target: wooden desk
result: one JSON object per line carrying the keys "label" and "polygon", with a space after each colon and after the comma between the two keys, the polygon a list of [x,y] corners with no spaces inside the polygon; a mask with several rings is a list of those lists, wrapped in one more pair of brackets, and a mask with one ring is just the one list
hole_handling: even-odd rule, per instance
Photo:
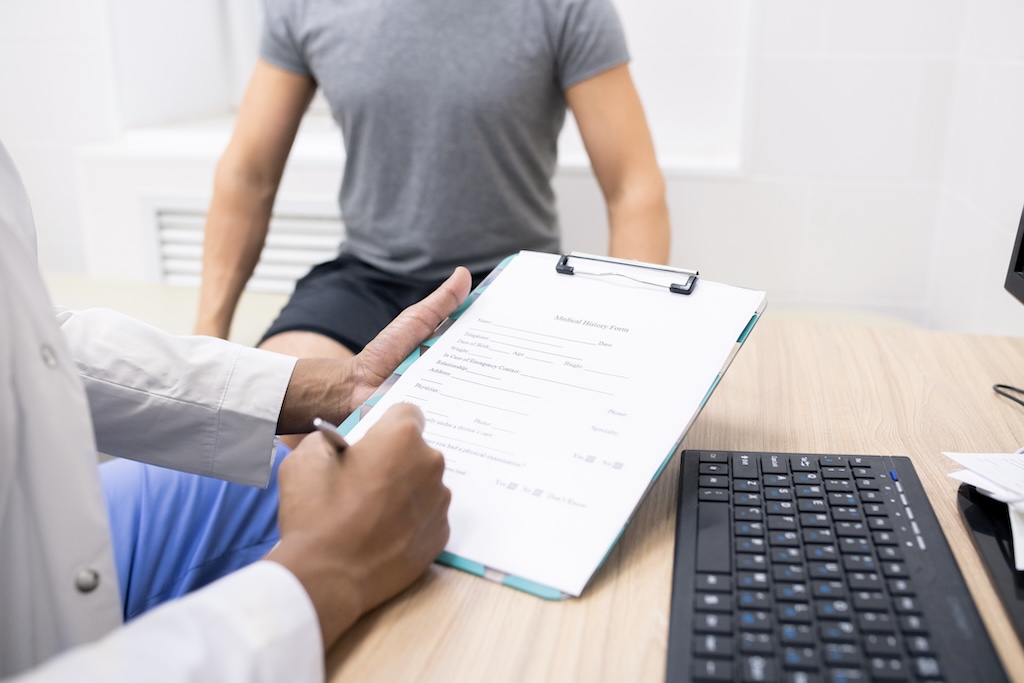
{"label": "wooden desk", "polygon": [[[990,387],[999,381],[1024,387],[1024,339],[976,336],[898,328],[847,327],[773,319],[770,311],[759,324],[683,442],[684,448],[761,451],[909,455],[918,471],[1011,679],[1024,683],[1024,655],[955,506],[957,483],[945,475],[959,467],[941,451],[1012,452],[1024,444],[1024,408],[996,395]],[[401,596],[361,620],[327,657],[329,681],[664,681],[673,549],[678,457],[673,459],[628,526],[618,544],[581,598],[560,602],[548,602],[452,569],[436,566]]]}

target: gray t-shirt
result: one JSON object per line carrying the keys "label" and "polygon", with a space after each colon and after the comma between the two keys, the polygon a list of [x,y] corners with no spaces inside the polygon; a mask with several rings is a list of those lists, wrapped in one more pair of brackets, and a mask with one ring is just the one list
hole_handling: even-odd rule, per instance
{"label": "gray t-shirt", "polygon": [[378,268],[423,279],[445,278],[457,264],[481,273],[518,250],[558,251],[560,243],[551,178],[555,170],[558,138],[566,113],[564,89],[629,60],[622,27],[610,0],[267,0],[261,59],[282,69],[312,77],[322,90],[345,139],[346,159],[339,201],[348,237],[346,250]]}

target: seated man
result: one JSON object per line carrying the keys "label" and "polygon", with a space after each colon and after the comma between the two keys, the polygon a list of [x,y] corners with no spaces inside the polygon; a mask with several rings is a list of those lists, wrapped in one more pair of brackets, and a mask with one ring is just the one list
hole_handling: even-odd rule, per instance
{"label": "seated man", "polygon": [[466,3],[450,1],[347,2],[342,6],[287,0],[267,0],[261,49],[229,145],[218,166],[205,233],[202,288],[196,333],[226,337],[238,298],[259,259],[279,182],[303,114],[319,86],[345,139],[345,165],[339,201],[347,237],[336,260],[318,265],[298,283],[292,297],[259,346],[302,357],[347,357],[356,352],[402,309],[434,289],[456,264],[467,265],[477,283],[504,258],[521,250],[559,251],[560,239],[552,180],[557,160],[557,141],[568,108],[572,109],[607,205],[611,256],[664,263],[668,259],[669,227],[664,185],[641,104],[630,75],[624,33],[611,1]]}
{"label": "seated man", "polygon": [[[444,458],[421,439],[422,415],[410,405],[391,411],[359,442],[340,454],[319,432],[307,438],[289,455],[274,447],[276,433],[307,432],[315,415],[337,422],[354,409],[469,292],[469,272],[459,268],[437,292],[404,313],[359,355],[348,361],[297,359],[206,337],[175,337],[107,310],[53,313],[35,264],[34,229],[26,193],[6,149],[0,144],[0,344],[0,666],[0,677],[23,675],[18,680],[117,680],[323,681],[324,652],[360,615],[401,591],[427,568],[447,542],[449,492],[442,482]],[[120,461],[97,468],[97,449],[112,455],[136,458],[237,483]],[[274,485],[265,491],[246,485],[266,485],[280,465],[280,512]],[[194,592],[148,611],[153,605],[190,591]],[[114,521],[113,538],[104,492]]]}

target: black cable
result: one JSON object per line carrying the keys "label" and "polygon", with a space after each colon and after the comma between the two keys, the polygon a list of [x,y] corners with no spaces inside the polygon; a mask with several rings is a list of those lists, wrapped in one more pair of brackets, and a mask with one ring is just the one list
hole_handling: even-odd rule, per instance
{"label": "black cable", "polygon": [[1011,391],[1024,397],[1024,390],[1009,385],[1001,384],[993,384],[993,389],[996,393],[1017,403],[1024,406],[1024,400],[1015,396],[1010,393]]}

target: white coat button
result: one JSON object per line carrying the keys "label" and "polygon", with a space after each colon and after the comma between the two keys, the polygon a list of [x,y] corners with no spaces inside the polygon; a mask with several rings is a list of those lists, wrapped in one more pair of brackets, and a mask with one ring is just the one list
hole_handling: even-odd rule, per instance
{"label": "white coat button", "polygon": [[42,358],[47,367],[54,368],[58,365],[57,357],[51,346],[47,344],[43,344],[40,349]]}
{"label": "white coat button", "polygon": [[84,569],[79,572],[75,579],[75,586],[79,592],[88,593],[97,588],[100,582],[100,575],[95,569]]}

